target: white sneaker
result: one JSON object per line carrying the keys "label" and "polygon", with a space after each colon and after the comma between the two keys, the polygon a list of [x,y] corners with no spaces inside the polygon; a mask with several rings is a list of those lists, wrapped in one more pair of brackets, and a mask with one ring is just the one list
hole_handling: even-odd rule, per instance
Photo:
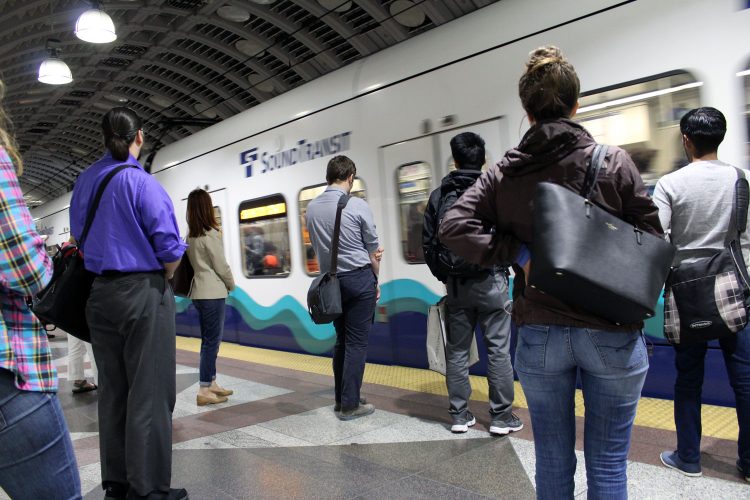
{"label": "white sneaker", "polygon": [[468,428],[473,426],[476,424],[476,420],[472,413],[467,411],[466,417],[460,417],[454,418],[454,422],[451,428],[451,433],[466,433],[468,430]]}

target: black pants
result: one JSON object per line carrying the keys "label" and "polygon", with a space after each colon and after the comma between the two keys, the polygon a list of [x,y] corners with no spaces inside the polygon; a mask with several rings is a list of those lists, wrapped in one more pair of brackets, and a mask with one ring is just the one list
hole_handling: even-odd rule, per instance
{"label": "black pants", "polygon": [[98,403],[102,478],[104,488],[110,483],[129,484],[132,493],[143,496],[169,492],[171,477],[171,460],[172,414],[176,397],[175,374],[175,300],[163,273],[132,273],[110,277],[98,277],[94,282],[86,311],[87,321],[90,327],[94,354],[99,371],[99,399]]}
{"label": "black pants", "polygon": [[333,366],[335,385],[335,401],[341,404],[342,410],[354,409],[359,405],[360,393],[365,365],[369,335],[375,311],[377,281],[370,266],[362,269],[338,274],[341,290],[343,314],[334,321],[337,336],[333,356]]}

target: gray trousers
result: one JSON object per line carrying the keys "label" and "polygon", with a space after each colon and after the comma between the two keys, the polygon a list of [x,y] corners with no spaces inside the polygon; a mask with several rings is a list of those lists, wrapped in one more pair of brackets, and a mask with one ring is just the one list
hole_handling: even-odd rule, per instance
{"label": "gray trousers", "polygon": [[510,314],[504,309],[509,303],[508,289],[505,276],[500,273],[472,279],[458,278],[449,278],[447,285],[447,298],[446,302],[448,338],[446,349],[446,378],[450,407],[449,412],[455,416],[464,416],[468,408],[468,403],[471,393],[468,362],[470,349],[477,325],[481,327],[488,355],[487,375],[489,387],[490,414],[493,419],[510,419],[514,393],[513,370],[510,355]]}
{"label": "gray trousers", "polygon": [[139,495],[169,491],[171,479],[172,439],[172,414],[176,398],[175,305],[174,296],[162,273],[133,273],[95,278],[85,316],[90,327],[94,354],[99,371],[98,407],[102,480],[104,488],[111,483],[129,484],[132,491]]}

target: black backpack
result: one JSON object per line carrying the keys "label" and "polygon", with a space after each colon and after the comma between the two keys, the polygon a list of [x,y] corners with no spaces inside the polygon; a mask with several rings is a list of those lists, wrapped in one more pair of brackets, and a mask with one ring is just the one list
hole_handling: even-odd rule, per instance
{"label": "black backpack", "polygon": [[425,261],[434,276],[445,283],[449,277],[470,278],[478,277],[489,274],[487,269],[469,262],[456,255],[440,242],[438,235],[440,225],[446,213],[462,194],[465,190],[441,187],[437,210],[437,225],[434,229],[432,247],[425,250]]}

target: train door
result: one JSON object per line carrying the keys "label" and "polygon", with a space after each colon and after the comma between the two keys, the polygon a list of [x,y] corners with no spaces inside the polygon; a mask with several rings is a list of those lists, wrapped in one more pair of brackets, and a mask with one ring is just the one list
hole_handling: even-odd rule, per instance
{"label": "train door", "polygon": [[[387,251],[383,260],[387,278],[383,280],[383,296],[379,305],[379,317],[386,315],[389,323],[394,360],[397,364],[411,366],[427,366],[425,345],[427,312],[429,305],[435,303],[445,292],[445,286],[432,276],[424,262],[421,241],[424,213],[431,191],[439,186],[444,175],[455,168],[450,149],[450,139],[459,133],[470,131],[482,136],[486,144],[486,168],[495,163],[507,148],[508,131],[503,119],[500,117],[384,147],[382,153],[381,184],[384,188],[384,199],[386,227],[381,232]],[[482,361],[473,371],[483,372],[486,368],[486,355]]]}
{"label": "train door", "polygon": [[382,320],[386,317],[389,324],[394,362],[399,365],[422,366],[426,364],[425,343],[426,319],[427,308],[443,294],[444,288],[429,272],[425,264],[421,245],[422,223],[425,209],[430,193],[439,182],[439,171],[435,164],[436,148],[435,137],[428,136],[383,147],[381,151],[382,158],[381,179],[384,195],[383,202],[386,225],[380,231],[386,252],[383,259],[384,269],[378,313],[378,318]]}
{"label": "train door", "polygon": [[451,138],[458,134],[465,132],[473,132],[481,136],[485,142],[485,146],[486,162],[482,169],[485,170],[498,161],[508,148],[505,138],[508,136],[505,122],[501,116],[487,121],[474,124],[438,134],[438,142],[437,146],[439,153],[438,161],[441,168],[440,172],[441,176],[446,174],[454,168],[450,147],[450,142]]}

